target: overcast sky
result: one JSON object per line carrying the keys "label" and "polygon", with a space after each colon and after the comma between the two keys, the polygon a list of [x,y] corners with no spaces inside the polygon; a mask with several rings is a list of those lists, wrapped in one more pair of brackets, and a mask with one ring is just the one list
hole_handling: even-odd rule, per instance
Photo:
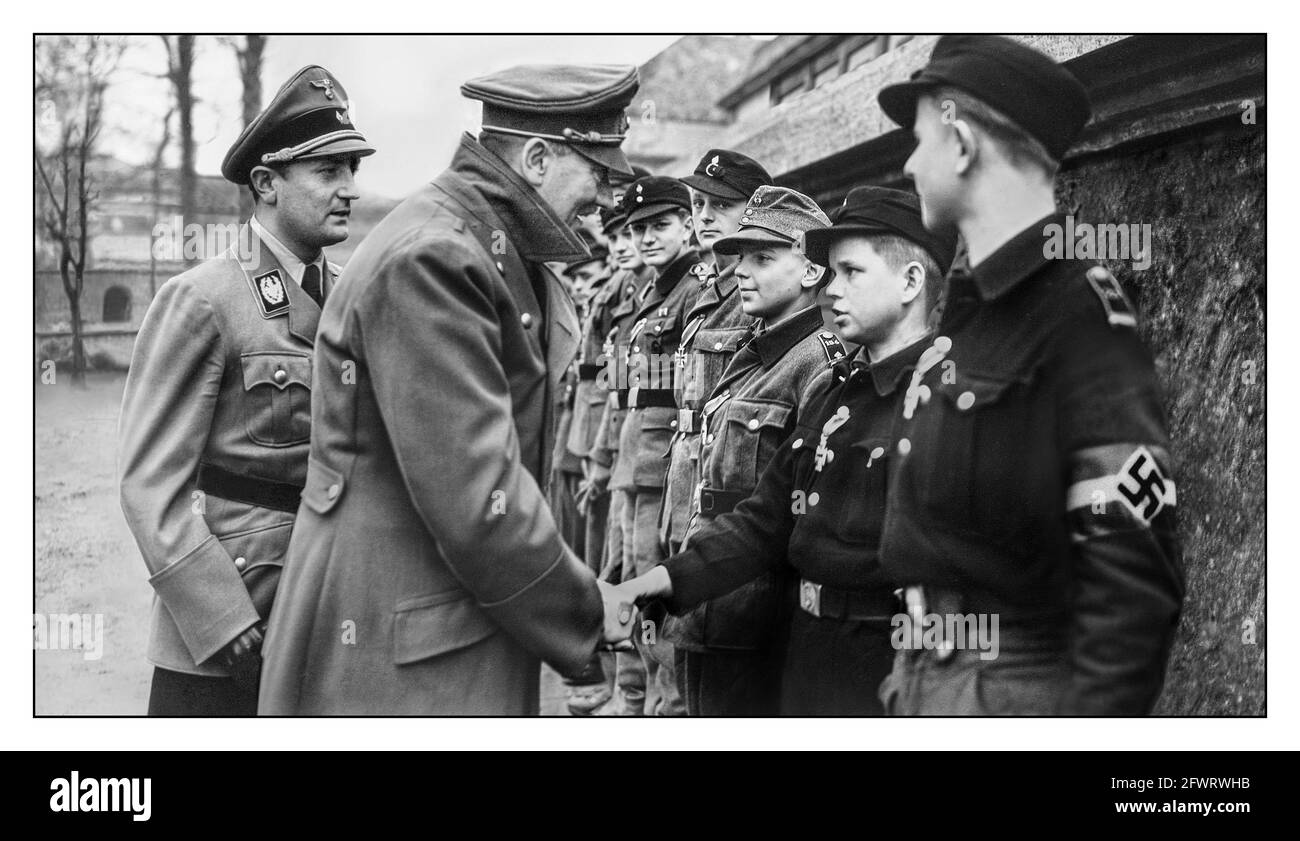
{"label": "overcast sky", "polygon": [[[677,36],[306,36],[271,36],[264,60],[263,87],[265,103],[291,74],[307,64],[322,64],[339,78],[351,99],[355,123],[378,151],[364,160],[357,180],[362,191],[400,199],[445,168],[462,131],[477,129],[481,104],[461,98],[458,87],[465,80],[521,63],[643,63],[675,40]],[[160,40],[153,36],[134,38],[111,88],[103,150],[136,164],[150,160],[162,132],[161,120],[170,103],[167,84],[155,76],[164,70],[166,57]],[[242,128],[239,81],[233,51],[210,36],[200,36],[194,76],[195,95],[200,99],[195,115],[198,172],[219,175],[220,161]],[[174,150],[167,161],[175,166]]]}

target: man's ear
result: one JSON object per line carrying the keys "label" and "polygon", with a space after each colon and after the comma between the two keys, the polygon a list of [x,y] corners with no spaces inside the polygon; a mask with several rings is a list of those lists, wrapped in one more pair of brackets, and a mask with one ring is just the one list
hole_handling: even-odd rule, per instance
{"label": "man's ear", "polygon": [[968,173],[980,154],[979,143],[977,136],[965,120],[958,119],[953,121],[952,126],[958,143],[959,151],[958,157],[954,167],[955,174],[964,175]]}
{"label": "man's ear", "polygon": [[536,189],[543,183],[551,164],[550,160],[552,156],[547,143],[544,139],[534,137],[529,139],[523,144],[520,154],[520,161],[521,173],[527,182]]}
{"label": "man's ear", "polygon": [[690,236],[693,231],[693,217],[690,212],[680,211],[679,213],[685,229],[685,241],[689,242]]}
{"label": "man's ear", "polygon": [[250,185],[258,195],[260,202],[269,205],[275,205],[277,196],[274,182],[275,172],[268,167],[259,166],[254,168],[250,173]]}
{"label": "man's ear", "polygon": [[812,289],[818,286],[824,274],[827,270],[820,266],[805,258],[805,267],[803,276],[800,282],[801,287],[805,289]]}
{"label": "man's ear", "polygon": [[911,261],[904,269],[904,285],[901,290],[901,303],[905,306],[909,305],[919,297],[923,296],[926,282],[928,281],[925,270],[919,262]]}

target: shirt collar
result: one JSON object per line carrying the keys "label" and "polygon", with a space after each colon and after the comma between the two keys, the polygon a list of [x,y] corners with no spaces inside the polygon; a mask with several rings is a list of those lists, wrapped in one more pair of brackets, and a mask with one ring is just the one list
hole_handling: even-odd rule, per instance
{"label": "shirt collar", "polygon": [[821,327],[823,323],[820,309],[814,304],[801,310],[769,328],[765,328],[752,338],[752,347],[758,354],[765,368],[769,368],[784,357],[786,353],[803,339]]}
{"label": "shirt collar", "polygon": [[[250,219],[250,227],[258,237],[268,248],[281,266],[297,285],[301,286],[303,273],[307,264],[301,260],[264,226],[255,214]],[[321,277],[324,278],[324,255],[323,250],[314,262],[321,270]]]}
{"label": "shirt collar", "polygon": [[1048,259],[1044,253],[1045,236],[1044,229],[1046,225],[1055,223],[1064,227],[1064,214],[1053,213],[1024,229],[973,268],[969,266],[969,260],[964,253],[953,265],[953,272],[965,271],[971,276],[982,299],[986,301],[993,300],[1005,294],[1045,265]]}
{"label": "shirt collar", "polygon": [[872,363],[865,346],[859,348],[852,360],[852,365],[855,372],[864,371],[869,374],[879,397],[887,396],[895,391],[906,373],[913,368],[927,347],[932,344],[933,333],[927,332],[915,342],[879,361]]}
{"label": "shirt collar", "polygon": [[699,261],[698,252],[693,249],[689,248],[684,251],[665,268],[662,273],[657,274],[654,281],[654,285],[661,295],[666,297],[676,286],[689,269]]}

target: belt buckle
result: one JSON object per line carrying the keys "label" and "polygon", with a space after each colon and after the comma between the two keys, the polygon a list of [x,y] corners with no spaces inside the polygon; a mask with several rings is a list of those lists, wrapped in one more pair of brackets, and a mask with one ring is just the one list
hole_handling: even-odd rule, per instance
{"label": "belt buckle", "polygon": [[800,607],[808,613],[816,617],[821,617],[821,601],[820,597],[822,585],[806,580],[800,580]]}
{"label": "belt buckle", "polygon": [[695,431],[693,427],[694,413],[692,410],[688,409],[678,409],[677,416],[677,432],[692,433]]}

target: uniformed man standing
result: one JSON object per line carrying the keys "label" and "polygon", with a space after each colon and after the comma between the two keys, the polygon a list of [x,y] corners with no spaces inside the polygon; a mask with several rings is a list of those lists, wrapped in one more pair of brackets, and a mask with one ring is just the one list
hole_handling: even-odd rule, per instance
{"label": "uniformed man standing", "polygon": [[151,305],[138,334],[123,396],[118,451],[121,506],[151,575],[154,592],[148,658],[155,666],[149,701],[149,715],[253,715],[256,711],[259,653],[306,472],[310,429],[311,357],[321,302],[330,292],[339,269],[325,260],[323,248],[346,240],[359,158],[375,151],[351,122],[347,94],[338,80],[322,67],[308,66],[293,76],[240,135],[223,160],[222,175],[253,192],[256,207],[233,248],[164,283]]}
{"label": "uniformed man standing", "polygon": [[[621,579],[627,581],[656,565],[662,558],[658,529],[667,458],[677,417],[675,386],[677,354],[686,317],[701,289],[695,269],[699,263],[699,252],[690,246],[692,224],[689,189],[677,179],[655,176],[637,180],[624,198],[634,242],[642,259],[656,271],[655,279],[633,316],[632,326],[620,341],[629,347],[625,382],[615,398],[629,410],[620,433],[620,457],[610,482],[611,491],[622,496],[623,565]],[[685,712],[673,676],[671,645],[660,637],[654,618],[650,618],[634,638],[646,670],[646,714],[679,715]]]}
{"label": "uniformed man standing", "polygon": [[[714,609],[701,617],[701,624],[736,638],[746,625],[717,626],[720,619],[754,615],[753,581],[785,570],[793,574],[795,585],[786,591],[790,612],[783,634],[788,636],[781,669],[779,712],[784,715],[879,715],[884,711],[875,691],[892,666],[891,619],[898,611],[893,585],[882,571],[877,550],[884,516],[892,435],[911,369],[928,345],[927,318],[955,248],[955,236],[938,236],[924,229],[917,197],[894,190],[865,186],[851,191],[829,227],[810,230],[804,237],[807,258],[836,270],[827,288],[839,331],[861,346],[855,357],[824,367],[800,400],[795,430],[776,451],[751,495],[729,512],[710,518],[690,536],[686,549],[628,586],[628,596],[666,596],[669,609],[691,615],[702,601]],[[689,654],[703,665],[695,675],[687,663],[688,682],[699,677],[706,702],[713,696],[715,714],[743,712],[740,707],[717,708],[722,674],[744,675],[745,653],[716,650]],[[722,489],[708,505],[729,510],[735,498]],[[728,431],[749,428],[747,422],[728,424]]]}
{"label": "uniformed man standing", "polygon": [[972,617],[997,633],[996,657],[945,621],[942,644],[901,647],[882,695],[891,711],[904,714],[1143,714],[1158,697],[1184,591],[1175,531],[1175,483],[1160,390],[1150,354],[1138,334],[1137,316],[1117,281],[1102,266],[1051,252],[1052,231],[1065,223],[1054,202],[1054,175],[1064,155],[1090,117],[1088,97],[1076,77],[1047,57],[1010,39],[990,36],[950,36],[939,39],[926,68],[880,93],[881,108],[918,140],[903,170],[916,182],[928,227],[960,229],[969,251],[952,269],[933,345],[918,365],[908,390],[881,549],[884,570],[906,590],[915,641],[932,617]]}
{"label": "uniformed man standing", "polygon": [[619,146],[628,124],[623,112],[638,87],[635,67],[603,66],[519,66],[466,83],[461,93],[484,104],[481,136],[464,135],[450,168],[395,208],[358,249],[324,313],[317,344],[312,449],[300,513],[267,639],[259,712],[271,714],[526,714],[538,710],[539,659],[568,675],[585,668],[599,640],[617,637],[619,607],[603,610],[602,585],[562,540],[545,499],[554,436],[554,395],[578,345],[578,323],[571,301],[544,263],[577,261],[588,254],[572,227],[579,213],[610,202],[608,169],[629,170]]}

